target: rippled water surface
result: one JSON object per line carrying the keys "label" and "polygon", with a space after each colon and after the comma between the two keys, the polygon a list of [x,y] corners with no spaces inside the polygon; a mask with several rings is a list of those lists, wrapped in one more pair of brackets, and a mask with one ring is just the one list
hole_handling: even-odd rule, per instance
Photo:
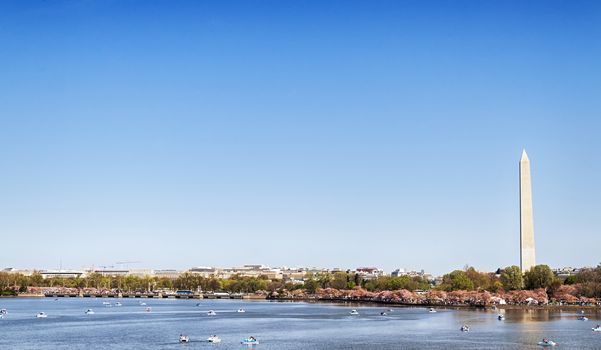
{"label": "rippled water surface", "polygon": [[[39,299],[0,299],[0,308],[8,308],[8,315],[0,320],[0,347],[9,349],[246,349],[250,346],[240,344],[240,340],[253,334],[261,343],[250,348],[287,350],[294,349],[538,349],[537,343],[543,336],[558,343],[557,349],[601,349],[601,332],[592,332],[591,328],[601,321],[601,311],[587,310],[588,321],[578,321],[576,310],[506,311],[506,321],[497,321],[497,312],[480,310],[462,310],[440,309],[435,313],[428,313],[426,308],[394,307],[387,317],[379,314],[388,307],[313,303],[218,300],[189,300],[145,299],[146,306],[140,305],[141,299],[84,299],[80,298],[62,299],[43,298]],[[211,344],[204,341],[211,333],[222,337],[222,344]],[[191,342],[187,344],[177,343],[180,332],[189,335]],[[121,302],[123,306],[104,307],[102,301]],[[463,323],[471,326],[470,333],[460,333],[459,328]],[[35,314],[42,311],[49,316],[44,319],[35,319]],[[95,315],[84,315],[85,310],[91,308],[95,311]],[[360,315],[349,316],[350,309],[357,309]],[[207,310],[216,310],[217,316],[207,316]],[[235,312],[239,308],[246,309],[245,313]],[[146,307],[152,307],[150,312],[145,311]]]}

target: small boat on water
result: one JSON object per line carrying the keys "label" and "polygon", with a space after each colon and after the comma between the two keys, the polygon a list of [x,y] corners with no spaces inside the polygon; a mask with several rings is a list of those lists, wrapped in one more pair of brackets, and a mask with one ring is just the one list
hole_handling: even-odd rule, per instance
{"label": "small boat on water", "polygon": [[381,312],[380,315],[382,316],[386,316],[389,315],[385,312]]}
{"label": "small boat on water", "polygon": [[36,314],[36,318],[47,318],[47,314],[46,314],[43,312],[38,312],[40,313]]}
{"label": "small boat on water", "polygon": [[596,327],[592,328],[592,331],[597,332],[601,332],[601,325],[597,325]]}
{"label": "small boat on water", "polygon": [[259,344],[259,342],[255,337],[251,336],[251,337],[244,339],[241,342],[241,344],[245,344],[250,345]]}
{"label": "small boat on water", "polygon": [[123,305],[121,304],[123,303],[117,302],[116,301],[115,306],[119,307]]}
{"label": "small boat on water", "polygon": [[141,306],[145,306],[148,305],[144,302],[140,302],[139,305]]}
{"label": "small boat on water", "polygon": [[85,312],[86,316],[87,315],[95,314],[95,312],[91,309],[87,309]]}
{"label": "small boat on water", "polygon": [[189,343],[189,341],[190,341],[188,336],[186,335],[180,334],[179,338],[179,342],[182,343]]}
{"label": "small boat on water", "polygon": [[577,318],[579,319],[577,320],[582,321],[588,321],[588,318],[584,316],[582,316]]}
{"label": "small boat on water", "polygon": [[217,335],[213,335],[208,338],[207,337],[207,342],[214,343],[220,343],[221,341],[221,340]]}
{"label": "small boat on water", "polygon": [[466,325],[464,325],[459,329],[463,332],[468,332],[470,331],[470,327]]}
{"label": "small boat on water", "polygon": [[240,313],[245,313],[245,310],[243,309],[238,309],[237,312]]}
{"label": "small boat on water", "polygon": [[429,313],[436,313],[437,311],[433,308],[431,306],[428,310]]}
{"label": "small boat on water", "polygon": [[8,314],[7,309],[0,309],[0,315],[6,315]]}
{"label": "small boat on water", "polygon": [[218,314],[213,310],[209,310],[207,313],[208,316],[215,316]]}
{"label": "small boat on water", "polygon": [[505,316],[503,315],[498,315],[498,317],[497,317],[499,321],[505,320]]}
{"label": "small boat on water", "polygon": [[199,307],[201,306],[201,303],[195,303],[197,304],[194,306]]}
{"label": "small boat on water", "polygon": [[103,304],[101,305],[107,306],[111,306],[112,305],[111,302],[105,301],[101,303]]}
{"label": "small boat on water", "polygon": [[547,339],[544,339],[537,343],[540,346],[546,347],[551,346],[555,346],[558,344],[552,341]]}
{"label": "small boat on water", "polygon": [[147,312],[151,312],[152,310],[152,308],[150,307],[146,307],[145,311]]}
{"label": "small boat on water", "polygon": [[356,310],[354,309],[350,311],[349,314],[352,315],[359,315],[359,312]]}

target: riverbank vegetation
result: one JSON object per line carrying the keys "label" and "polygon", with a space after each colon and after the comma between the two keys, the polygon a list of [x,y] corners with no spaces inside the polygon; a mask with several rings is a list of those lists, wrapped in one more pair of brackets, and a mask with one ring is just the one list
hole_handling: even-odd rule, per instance
{"label": "riverbank vegetation", "polygon": [[509,303],[593,303],[601,300],[601,265],[595,268],[584,269],[577,274],[563,280],[556,277],[547,265],[538,265],[523,274],[518,266],[510,266],[492,273],[478,271],[472,267],[456,270],[444,275],[438,284],[420,277],[400,276],[399,277],[383,276],[372,279],[364,279],[357,273],[342,272],[307,274],[302,283],[295,283],[278,280],[269,280],[266,276],[252,277],[234,276],[228,279],[208,278],[192,273],[184,273],[176,278],[123,276],[112,277],[93,274],[80,278],[68,278],[56,277],[44,279],[38,272],[28,276],[11,273],[0,272],[0,295],[13,295],[19,293],[41,293],[51,290],[64,290],[71,294],[83,291],[94,293],[148,293],[172,290],[183,290],[238,293],[258,293],[274,298],[339,298],[385,300],[413,303],[487,303],[502,300]]}

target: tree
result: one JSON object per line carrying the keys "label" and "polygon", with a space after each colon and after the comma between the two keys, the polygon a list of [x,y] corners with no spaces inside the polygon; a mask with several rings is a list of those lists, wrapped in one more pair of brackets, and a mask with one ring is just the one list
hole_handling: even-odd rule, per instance
{"label": "tree", "polygon": [[555,279],[555,277],[552,271],[549,266],[545,265],[536,265],[526,272],[524,278],[525,285],[527,289],[531,289],[546,288],[550,287]]}
{"label": "tree", "polygon": [[522,289],[524,284],[522,274],[520,267],[514,265],[505,268],[502,272],[500,277],[503,288],[506,291],[514,290],[518,290]]}
{"label": "tree", "polygon": [[469,279],[465,271],[460,270],[456,270],[452,272],[443,276],[443,282],[441,286],[442,289],[447,291],[464,290],[473,290],[474,286],[473,282]]}

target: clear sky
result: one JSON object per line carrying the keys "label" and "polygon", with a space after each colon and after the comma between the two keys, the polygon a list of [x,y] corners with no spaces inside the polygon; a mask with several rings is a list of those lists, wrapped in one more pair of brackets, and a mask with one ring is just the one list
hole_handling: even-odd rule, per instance
{"label": "clear sky", "polygon": [[255,262],[269,265],[338,267],[379,266],[389,271],[399,266],[441,274],[468,264],[484,271],[519,263],[518,160],[526,147],[532,163],[537,262],[557,267],[595,265],[601,261],[601,10],[599,1],[145,1],[47,1],[0,1],[0,267],[39,268],[109,266],[123,260],[142,261],[130,267],[185,268],[201,265],[230,266]]}

